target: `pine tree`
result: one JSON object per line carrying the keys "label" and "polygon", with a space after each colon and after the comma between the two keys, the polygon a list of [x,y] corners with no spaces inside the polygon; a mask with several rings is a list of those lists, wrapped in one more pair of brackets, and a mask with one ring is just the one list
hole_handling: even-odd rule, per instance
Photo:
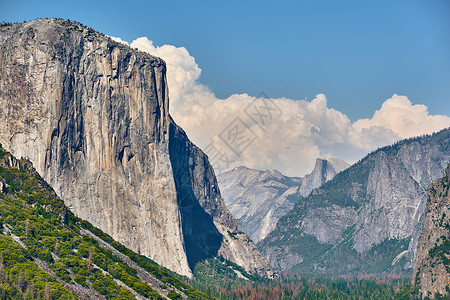
{"label": "pine tree", "polygon": [[23,270],[20,270],[19,273],[17,281],[17,287],[20,292],[23,292],[25,287],[25,280]]}
{"label": "pine tree", "polygon": [[4,263],[3,254],[1,254],[0,257],[0,284],[4,283],[5,277]]}
{"label": "pine tree", "polygon": [[60,250],[60,246],[59,242],[56,242],[54,250],[54,253],[57,255],[58,254]]}
{"label": "pine tree", "polygon": [[89,251],[89,255],[87,261],[87,267],[90,272],[93,272],[93,253],[92,249],[90,250]]}
{"label": "pine tree", "polygon": [[28,284],[28,287],[26,291],[26,292],[32,300],[33,299],[35,298],[35,288],[33,283],[32,282],[29,286]]}
{"label": "pine tree", "polygon": [[25,235],[27,239],[29,235],[29,228],[30,224],[29,223],[29,219],[27,219],[26,222],[25,231]]}
{"label": "pine tree", "polygon": [[50,288],[48,282],[45,285],[44,294],[44,298],[47,300],[51,300],[52,298]]}

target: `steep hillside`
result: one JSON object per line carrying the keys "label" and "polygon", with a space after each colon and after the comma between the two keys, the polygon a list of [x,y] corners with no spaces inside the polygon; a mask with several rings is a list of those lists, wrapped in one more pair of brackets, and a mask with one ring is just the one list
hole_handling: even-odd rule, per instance
{"label": "steep hillside", "polygon": [[0,28],[0,142],[15,156],[29,159],[37,170],[76,215],[88,221],[131,249],[182,275],[192,276],[192,269],[197,262],[220,254],[245,268],[249,272],[269,276],[273,273],[268,264],[245,234],[239,232],[235,221],[223,203],[214,174],[205,154],[189,141],[184,132],[174,123],[169,114],[169,101],[165,63],[160,59],[115,42],[108,37],[76,22],[53,19],[42,19]]}
{"label": "steep hillside", "polygon": [[418,242],[417,257],[414,270],[414,277],[413,284],[418,285],[423,297],[428,296],[434,299],[437,292],[439,295],[450,294],[450,196],[449,192],[450,188],[450,164],[444,177],[433,181],[429,190],[429,199],[427,203],[427,209],[423,229]]}
{"label": "steep hillside", "polygon": [[331,180],[312,192],[308,197],[301,199],[289,213],[280,219],[275,230],[257,245],[270,261],[278,267],[302,272],[351,273],[378,272],[393,270],[401,271],[413,267],[416,254],[417,242],[423,223],[427,197],[427,190],[432,180],[441,177],[450,159],[450,130],[446,129],[434,134],[405,140],[373,152],[357,163],[337,175]]}
{"label": "steep hillside", "polygon": [[[251,237],[253,241],[258,242],[274,229],[279,218],[287,213],[301,197],[307,196],[313,189],[318,187],[335,176],[340,171],[349,165],[343,161],[336,159],[317,159],[313,171],[302,178],[284,176],[284,175],[277,171],[265,171],[255,170],[244,167],[239,167],[219,175],[217,179],[226,204],[228,208],[238,223],[240,228]],[[330,161],[332,161],[337,165],[335,167]]]}
{"label": "steep hillside", "polygon": [[0,289],[1,300],[6,298],[35,299],[39,298],[70,299],[74,298],[89,299],[162,299],[180,297],[184,299],[189,297],[195,299],[210,299],[204,294],[200,293],[148,259],[129,250],[98,229],[76,217],[67,208],[63,202],[33,168],[30,161],[16,159],[1,148],[0,153]]}

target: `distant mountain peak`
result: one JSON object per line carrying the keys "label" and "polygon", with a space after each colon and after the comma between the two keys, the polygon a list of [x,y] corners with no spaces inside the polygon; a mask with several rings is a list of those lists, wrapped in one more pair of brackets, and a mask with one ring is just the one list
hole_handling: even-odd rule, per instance
{"label": "distant mountain peak", "polygon": [[346,169],[351,165],[344,160],[337,158],[335,158],[331,157],[333,158],[325,158],[328,162],[332,164],[336,172],[337,173],[338,173]]}
{"label": "distant mountain peak", "polygon": [[275,229],[263,240],[258,243],[258,247],[263,251],[268,259],[278,267],[304,273],[318,272],[335,273],[354,273],[396,271],[412,268],[416,254],[418,238],[420,234],[426,209],[427,190],[432,180],[441,177],[450,160],[450,129],[445,129],[437,133],[403,140],[372,152],[356,163],[338,174],[297,203],[293,209],[279,220]]}
{"label": "distant mountain peak", "polygon": [[[304,177],[287,177],[277,170],[257,170],[242,166],[237,167],[218,176],[218,180],[226,205],[237,220],[240,228],[251,236],[254,241],[257,242],[265,237],[274,227],[279,218],[289,211],[300,198],[308,195],[314,188],[318,187],[330,179],[337,173],[336,169],[341,170],[349,165],[343,160],[333,158],[329,159],[318,158],[312,172]],[[339,167],[333,166],[334,161]]]}

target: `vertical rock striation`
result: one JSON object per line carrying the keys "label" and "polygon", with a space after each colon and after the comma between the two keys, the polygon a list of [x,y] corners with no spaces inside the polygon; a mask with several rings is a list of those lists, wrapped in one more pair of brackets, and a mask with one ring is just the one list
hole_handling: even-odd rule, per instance
{"label": "vertical rock striation", "polygon": [[450,164],[443,178],[433,181],[429,190],[428,195],[427,209],[424,222],[423,229],[418,242],[417,255],[414,271],[414,277],[413,284],[418,284],[423,299],[427,296],[433,298],[437,292],[442,295],[450,293],[450,193]]}
{"label": "vertical rock striation", "polygon": [[170,157],[172,162],[173,172],[178,194],[179,208],[181,216],[186,249],[190,266],[193,267],[198,261],[218,254],[244,267],[248,272],[271,278],[277,277],[278,273],[272,270],[267,262],[262,256],[248,236],[239,230],[236,221],[226,207],[220,192],[219,187],[212,168],[206,155],[188,139],[184,131],[171,120],[170,127]]}
{"label": "vertical rock striation", "polygon": [[272,264],[287,269],[294,267],[301,272],[326,272],[347,273],[382,272],[386,270],[395,270],[400,271],[404,268],[412,269],[416,257],[417,241],[421,231],[426,207],[427,191],[432,180],[441,177],[450,160],[450,129],[445,129],[437,133],[404,140],[393,145],[381,148],[369,154],[362,160],[336,175],[333,179],[311,192],[309,196],[300,200],[290,212],[279,220],[275,229],[263,240],[258,245]]}
{"label": "vertical rock striation", "polygon": [[[54,189],[72,211],[108,233],[126,246],[183,275],[192,276],[191,263],[231,247],[224,237],[222,226],[230,231],[236,230],[234,220],[224,206],[212,169],[205,155],[193,145],[169,116],[168,88],[165,74],[166,66],[162,60],[113,41],[109,38],[78,23],[55,19],[43,19],[0,28],[0,142],[15,156],[29,159],[39,173]],[[257,253],[250,259],[248,253],[239,252],[235,257],[227,256],[252,272],[257,268],[271,272],[267,262]],[[192,223],[195,217],[203,221],[200,227]],[[196,249],[205,250],[197,255]]]}

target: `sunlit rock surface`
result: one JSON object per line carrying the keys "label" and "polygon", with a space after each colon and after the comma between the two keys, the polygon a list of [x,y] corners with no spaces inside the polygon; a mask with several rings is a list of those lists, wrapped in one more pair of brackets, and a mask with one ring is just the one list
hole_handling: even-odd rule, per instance
{"label": "sunlit rock surface", "polygon": [[0,143],[15,156],[28,158],[46,181],[52,186],[74,213],[105,231],[126,246],[152,259],[158,263],[182,275],[192,276],[192,267],[198,260],[220,254],[239,264],[249,271],[271,276],[273,272],[252,243],[244,236],[238,240],[229,241],[229,233],[238,232],[235,221],[223,203],[213,171],[205,154],[190,142],[182,130],[174,123],[169,114],[169,102],[165,63],[160,59],[113,41],[106,36],[75,22],[52,19],[43,19],[0,28]]}
{"label": "sunlit rock surface", "polygon": [[301,198],[307,196],[313,189],[318,187],[332,178],[339,172],[348,167],[348,165],[345,161],[338,159],[323,159],[317,158],[313,171],[302,178],[285,176],[276,170],[272,171],[263,171],[251,169],[244,167],[238,167],[232,170],[223,173],[218,176],[219,185],[223,195],[226,204],[230,211],[238,222],[240,228],[251,237],[257,243],[265,237],[274,229],[278,219],[284,215],[293,208],[295,203]]}

